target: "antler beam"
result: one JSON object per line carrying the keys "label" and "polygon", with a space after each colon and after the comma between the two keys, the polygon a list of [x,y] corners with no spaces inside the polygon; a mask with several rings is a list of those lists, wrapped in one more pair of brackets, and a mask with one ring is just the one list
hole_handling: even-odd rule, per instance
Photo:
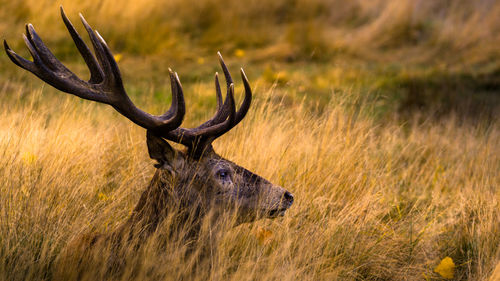
{"label": "antler beam", "polygon": [[195,128],[190,129],[180,128],[185,112],[185,105],[182,87],[178,75],[169,69],[172,94],[172,103],[168,111],[159,116],[153,115],[143,111],[135,106],[126,93],[119,68],[107,44],[97,31],[93,30],[80,13],[80,18],[90,38],[94,51],[94,55],[90,50],[65,14],[61,6],[61,16],[77,48],[84,60],[90,72],[90,81],[84,81],[62,64],[53,54],[43,42],[31,24],[26,25],[26,33],[23,37],[34,61],[27,60],[17,54],[4,42],[4,47],[9,58],[17,65],[31,72],[50,85],[64,92],[89,100],[110,105],[121,114],[136,124],[169,140],[185,145],[193,156],[198,157],[206,150],[211,150],[211,142],[228,131],[240,122],[246,114],[250,106],[252,97],[251,90],[247,77],[241,68],[241,74],[245,90],[244,101],[237,112],[235,108],[234,87],[232,78],[219,52],[219,59],[225,78],[227,86],[227,94],[224,103],[222,103],[222,95],[217,72],[215,76],[215,83],[217,103],[217,110],[213,118]]}

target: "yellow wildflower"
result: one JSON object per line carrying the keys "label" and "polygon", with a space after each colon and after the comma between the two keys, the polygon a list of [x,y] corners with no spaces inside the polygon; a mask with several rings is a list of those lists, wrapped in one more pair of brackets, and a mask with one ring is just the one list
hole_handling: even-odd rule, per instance
{"label": "yellow wildflower", "polygon": [[197,63],[200,64],[200,65],[205,63],[205,59],[202,57],[198,57],[197,59]]}
{"label": "yellow wildflower", "polygon": [[29,151],[26,151],[22,153],[21,158],[23,162],[27,165],[31,165],[32,164],[36,161],[36,157],[37,158],[35,154]]}
{"label": "yellow wildflower", "polygon": [[101,192],[98,194],[98,199],[102,201],[108,201],[110,199],[109,196],[108,196],[105,194]]}
{"label": "yellow wildflower", "polygon": [[452,259],[452,258],[448,257],[448,256],[441,260],[441,261],[438,266],[434,269],[434,271],[446,279],[451,279],[454,277],[454,273],[455,265]]}
{"label": "yellow wildflower", "polygon": [[115,61],[118,62],[122,59],[123,55],[119,53],[117,54],[115,54],[114,57]]}
{"label": "yellow wildflower", "polygon": [[234,53],[235,56],[241,58],[245,56],[245,51],[242,49],[236,49]]}

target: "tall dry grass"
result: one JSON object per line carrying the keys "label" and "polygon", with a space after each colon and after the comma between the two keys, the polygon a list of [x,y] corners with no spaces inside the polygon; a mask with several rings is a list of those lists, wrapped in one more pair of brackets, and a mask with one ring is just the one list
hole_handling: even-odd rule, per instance
{"label": "tall dry grass", "polygon": [[[61,2],[77,28],[83,33],[76,14],[81,11],[92,25],[102,33],[115,53],[123,54],[122,68],[127,89],[135,102],[148,111],[159,113],[168,102],[166,72],[168,65],[179,71],[188,104],[186,126],[192,126],[209,117],[215,106],[211,76],[215,67],[214,50],[223,51],[233,72],[238,64],[245,64],[257,97],[245,121],[215,143],[216,152],[295,193],[296,201],[285,217],[225,228],[216,251],[193,272],[181,241],[165,239],[167,229],[173,226],[168,219],[141,249],[124,254],[125,266],[117,280],[436,280],[442,278],[434,270],[444,257],[450,256],[455,264],[455,280],[487,280],[500,261],[500,155],[498,118],[468,120],[456,112],[435,119],[419,112],[408,112],[404,119],[383,103],[392,101],[403,82],[414,81],[433,87],[448,75],[460,81],[459,71],[473,72],[467,78],[475,84],[485,73],[493,78],[480,85],[494,92],[498,89],[500,26],[500,4],[495,1],[406,1],[392,0],[362,1],[313,0],[236,1],[216,0],[186,1],[46,1],[0,1],[0,32],[19,53],[26,55],[19,36],[24,22],[31,22],[57,56],[80,74],[85,69],[57,13]],[[125,221],[155,171],[145,146],[145,132],[129,123],[110,108],[69,97],[31,79],[0,54],[0,280],[52,280],[60,252],[74,238],[91,231],[108,233]],[[446,83],[436,91],[463,91]],[[85,278],[101,280],[99,267]],[[425,92],[418,83],[412,90]],[[108,249],[101,249],[102,257],[110,254]],[[416,73],[409,65],[417,65]]]}
{"label": "tall dry grass", "polygon": [[[223,233],[215,253],[194,275],[182,254],[182,244],[165,239],[162,230],[169,227],[168,222],[138,251],[132,250],[124,258],[126,265],[121,279],[192,280],[435,280],[440,278],[433,270],[442,258],[449,255],[456,264],[455,280],[485,280],[500,260],[499,155],[499,124],[460,124],[453,117],[437,122],[401,124],[395,121],[377,125],[370,117],[371,105],[363,102],[356,93],[337,95],[322,114],[313,115],[305,104],[286,106],[272,99],[273,89],[257,88],[257,98],[247,118],[234,130],[216,142],[216,150],[224,156],[287,188],[295,194],[296,201],[285,217],[241,225]],[[144,131],[133,126],[109,108],[77,100],[49,89],[27,89],[12,82],[2,92],[0,127],[0,280],[51,280],[59,252],[74,237],[92,230],[109,232],[125,220],[154,171],[147,156]],[[188,104],[209,93],[202,89],[188,99]],[[188,106],[188,123],[196,122],[191,113],[201,108]],[[146,101],[153,94],[145,92]]]}

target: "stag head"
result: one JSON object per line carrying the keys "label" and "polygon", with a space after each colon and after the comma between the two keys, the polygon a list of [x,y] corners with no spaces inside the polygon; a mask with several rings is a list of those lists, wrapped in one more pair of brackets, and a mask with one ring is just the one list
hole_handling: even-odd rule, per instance
{"label": "stag head", "polygon": [[[97,31],[93,30],[81,15],[79,15],[92,43],[95,55],[90,51],[61,8],[61,16],[76,46],[86,63],[91,74],[89,81],[82,80],[62,64],[43,43],[31,24],[26,25],[25,41],[34,61],[26,60],[17,54],[4,42],[4,46],[8,56],[16,65],[31,72],[50,85],[64,92],[89,100],[110,105],[131,121],[147,130],[147,144],[150,157],[156,161],[157,171],[150,186],[165,191],[157,194],[168,194],[172,198],[182,201],[184,205],[197,204],[224,207],[232,206],[237,208],[240,222],[253,220],[264,217],[275,217],[283,214],[294,203],[292,194],[280,187],[216,154],[212,146],[212,142],[238,124],[245,116],[250,106],[252,95],[248,80],[242,68],[241,75],[245,90],[244,100],[237,111],[235,105],[233,80],[220,54],[219,59],[225,77],[227,93],[223,101],[218,75],[215,73],[215,85],[217,104],[217,110],[214,117],[194,129],[180,128],[185,112],[185,104],[182,86],[177,74],[169,69],[172,94],[172,103],[169,110],[158,116],[147,113],[136,107],[125,92],[119,68],[107,44]],[[166,140],[185,146],[186,150],[176,150]],[[148,202],[138,203],[136,211],[140,211]],[[164,198],[150,198],[146,196],[146,200],[164,200]]]}
{"label": "stag head", "polygon": [[205,151],[200,158],[193,157],[186,151],[179,151],[172,148],[164,139],[148,133],[148,147],[151,158],[158,160],[156,176],[158,183],[166,188],[170,186],[184,187],[173,190],[178,201],[183,205],[202,206],[202,210],[207,210],[213,207],[226,210],[230,208],[237,211],[238,217],[238,223],[252,221],[256,219],[266,217],[273,218],[284,214],[293,202],[293,195],[279,186],[274,185],[265,179],[234,163],[218,155],[213,150]]}

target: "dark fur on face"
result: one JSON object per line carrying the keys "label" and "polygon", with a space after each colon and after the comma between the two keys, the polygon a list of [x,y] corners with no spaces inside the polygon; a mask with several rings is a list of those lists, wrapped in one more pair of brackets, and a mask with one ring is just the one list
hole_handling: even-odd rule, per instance
{"label": "dark fur on face", "polygon": [[[188,154],[174,149],[165,141],[161,139],[151,139],[155,136],[149,136],[148,142],[150,155],[159,162],[158,169],[158,184],[169,191],[183,206],[191,206],[199,204],[205,208],[218,208],[222,210],[232,209],[237,211],[238,223],[251,221],[262,218],[272,218],[283,215],[293,202],[293,195],[281,187],[274,184],[244,168],[218,155],[212,150],[207,151],[198,159],[192,158]],[[161,151],[163,157],[157,158]]]}

